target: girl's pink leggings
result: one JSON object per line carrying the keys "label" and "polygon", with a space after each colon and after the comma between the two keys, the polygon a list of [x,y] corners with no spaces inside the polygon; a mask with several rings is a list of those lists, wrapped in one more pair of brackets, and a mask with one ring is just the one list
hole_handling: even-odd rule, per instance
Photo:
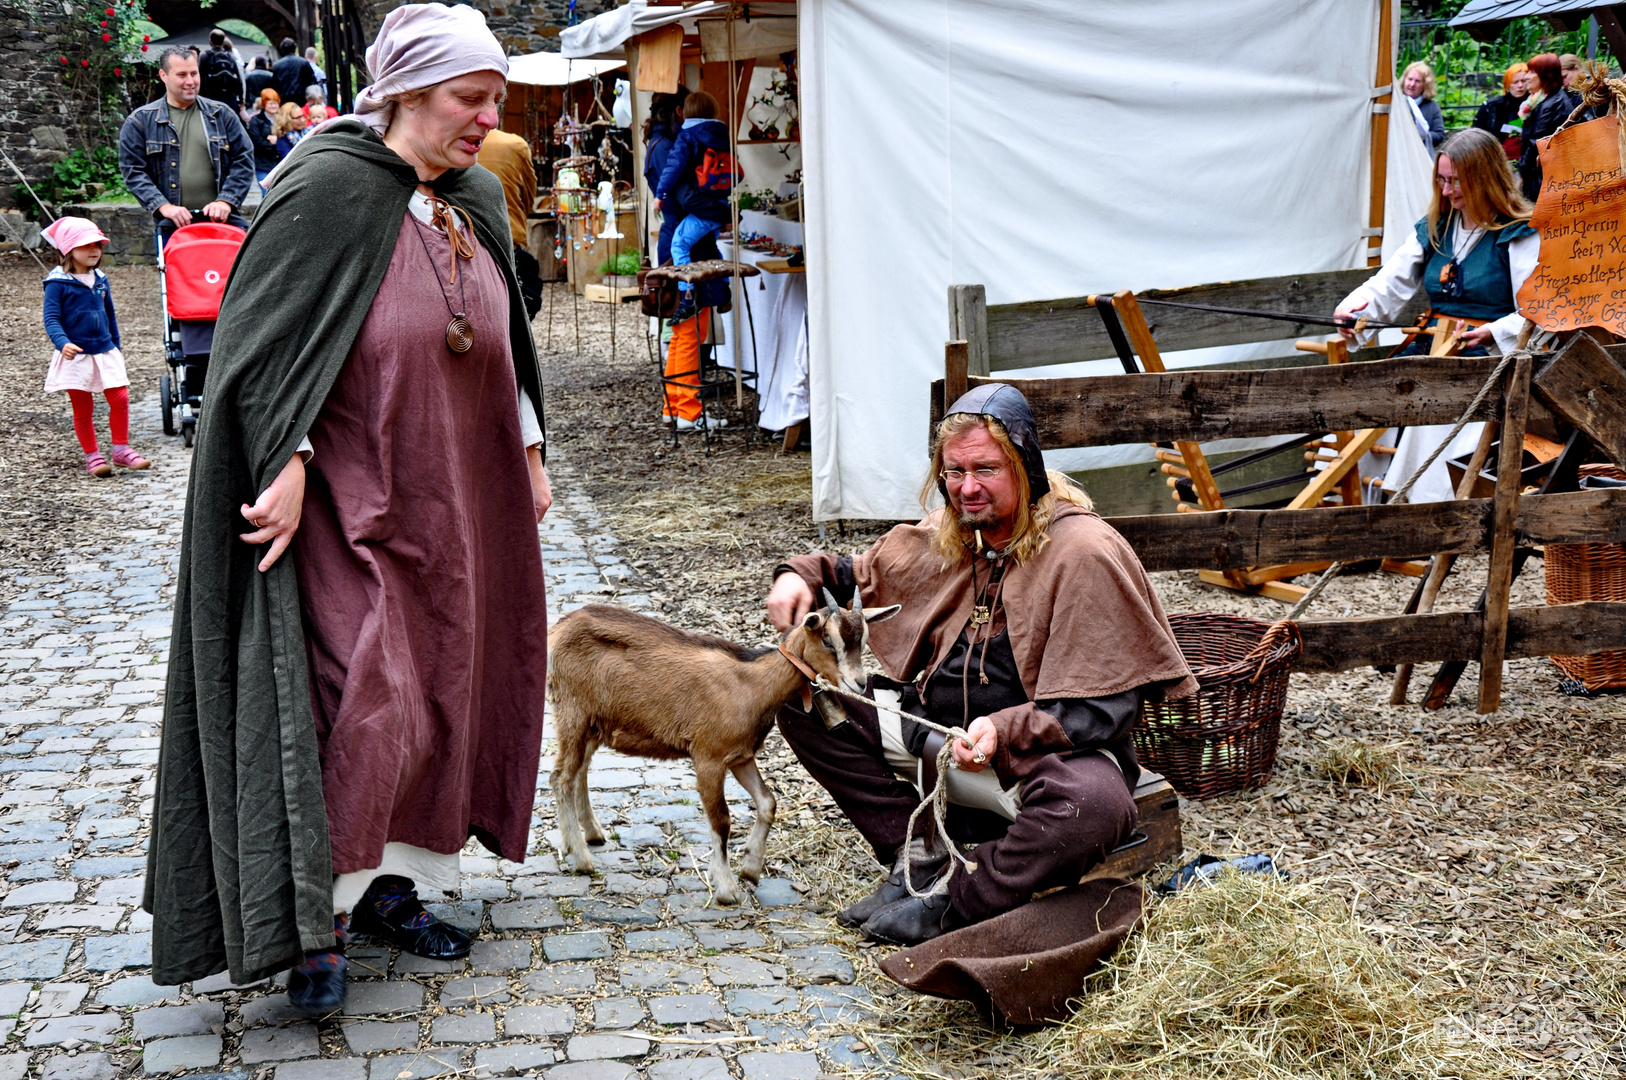
{"label": "girl's pink leggings", "polygon": [[[97,439],[93,417],[94,413],[93,394],[87,391],[69,389],[68,393],[73,411],[75,433],[85,454],[94,453],[98,448]],[[113,445],[118,446],[128,445],[129,439],[129,396],[127,387],[118,387],[105,390],[104,395],[109,405],[109,427]]]}

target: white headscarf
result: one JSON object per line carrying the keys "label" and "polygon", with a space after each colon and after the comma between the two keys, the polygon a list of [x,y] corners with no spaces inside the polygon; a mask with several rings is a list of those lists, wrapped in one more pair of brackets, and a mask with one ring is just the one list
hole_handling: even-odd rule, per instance
{"label": "white headscarf", "polygon": [[502,48],[487,26],[482,12],[465,4],[422,3],[405,5],[388,12],[373,44],[366,51],[364,62],[375,80],[356,97],[352,118],[359,119],[382,136],[393,118],[394,104],[387,97],[428,88],[447,80],[478,71],[495,71],[507,78],[508,64]]}

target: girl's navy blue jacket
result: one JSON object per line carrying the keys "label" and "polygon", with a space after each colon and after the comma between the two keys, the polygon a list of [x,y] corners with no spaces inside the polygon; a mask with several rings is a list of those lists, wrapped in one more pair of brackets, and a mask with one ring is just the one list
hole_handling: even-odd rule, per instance
{"label": "girl's navy blue jacket", "polygon": [[61,267],[53,269],[44,281],[44,326],[54,346],[59,350],[70,342],[89,354],[107,352],[120,346],[120,337],[108,279],[100,269],[93,271],[94,285],[87,287]]}

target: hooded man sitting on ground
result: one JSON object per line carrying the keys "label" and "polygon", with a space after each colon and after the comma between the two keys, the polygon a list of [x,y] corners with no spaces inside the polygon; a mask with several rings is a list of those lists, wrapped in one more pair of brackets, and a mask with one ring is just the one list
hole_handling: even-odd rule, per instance
{"label": "hooded man sitting on ground", "polygon": [[[1145,702],[1183,697],[1197,689],[1148,578],[1128,544],[1095,513],[1084,491],[1043,465],[1033,414],[1019,390],[990,383],[956,400],[937,430],[925,499],[935,491],[946,502],[915,525],[898,525],[861,556],[806,555],[780,565],[766,606],[781,631],[805,618],[825,589],[842,604],[857,596],[864,607],[902,604],[901,615],[872,627],[870,645],[889,678],[870,680],[871,699],[946,727],[962,727],[972,740],[954,744],[947,825],[956,843],[978,845],[969,858],[977,870],[949,873],[950,859],[925,814],[910,841],[908,818],[936,783],[935,764],[944,736],[920,724],[860,702],[843,702],[846,721],[786,705],[779,728],[806,769],[824,786],[892,873],[873,893],[837,916],[875,940],[911,945],[1012,910],[1046,889],[1072,884],[1128,837],[1138,818],[1132,794],[1140,772],[1130,736]],[[912,897],[903,882],[906,863],[916,890],[928,896]]]}

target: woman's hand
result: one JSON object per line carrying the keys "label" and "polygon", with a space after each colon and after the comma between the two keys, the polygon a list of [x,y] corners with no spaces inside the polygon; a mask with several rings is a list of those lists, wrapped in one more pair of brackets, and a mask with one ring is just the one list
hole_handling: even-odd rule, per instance
{"label": "woman's hand", "polygon": [[[1369,302],[1364,302],[1354,307],[1340,307],[1335,310],[1334,317],[1338,318],[1359,319],[1359,313],[1366,309]],[[1357,331],[1352,327],[1341,327],[1337,328],[1340,335],[1345,341],[1354,341]]]}
{"label": "woman's hand", "polygon": [[61,351],[61,357],[64,361],[69,360],[83,352],[82,348],[70,342],[64,345]]}
{"label": "woman's hand", "polygon": [[240,509],[242,516],[258,529],[254,532],[240,535],[242,541],[255,545],[271,542],[271,548],[257,566],[262,573],[276,563],[291,541],[300,524],[305,483],[305,469],[303,455],[296,453],[253,505],[243,504]]}
{"label": "woman's hand", "polygon": [[1464,346],[1476,348],[1481,347],[1488,347],[1494,341],[1494,335],[1489,325],[1466,329],[1459,337]]}
{"label": "woman's hand", "polygon": [[551,505],[553,500],[550,481],[543,464],[540,447],[533,446],[526,449],[536,520],[540,524]]}
{"label": "woman's hand", "polygon": [[991,720],[985,716],[974,719],[966,730],[971,739],[970,744],[960,738],[953,741],[953,751],[957,768],[967,772],[980,772],[991,762],[997,749],[998,741],[997,730]]}

